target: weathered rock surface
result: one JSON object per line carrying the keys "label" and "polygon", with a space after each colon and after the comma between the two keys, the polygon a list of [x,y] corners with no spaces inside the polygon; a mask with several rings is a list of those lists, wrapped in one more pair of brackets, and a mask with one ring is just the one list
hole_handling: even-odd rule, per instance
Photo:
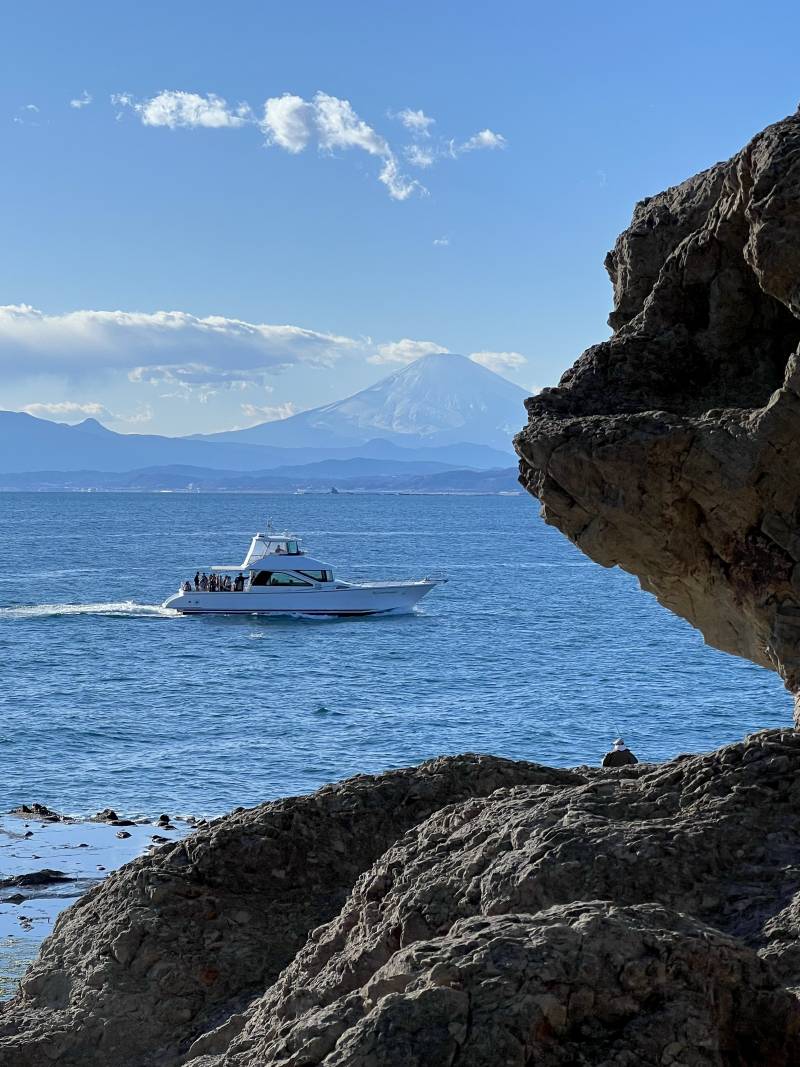
{"label": "weathered rock surface", "polygon": [[800,1063],[800,735],[788,730],[765,732],[709,755],[678,759],[668,764],[574,773],[486,758],[456,757],[379,777],[354,779],[313,795],[238,813],[123,869],[67,912],[0,1021],[0,1062],[10,1067],[44,1064],[135,1067],[389,1067],[527,1065],[758,1067]]}
{"label": "weathered rock surface", "polygon": [[335,917],[356,880],[399,836],[447,804],[520,783],[576,784],[587,780],[585,775],[496,758],[466,756],[432,761],[418,768],[391,772],[378,778],[363,776],[325,788],[312,796],[280,801],[232,814],[121,868],[60,916],[38,959],[23,981],[20,994],[0,1015],[0,1062],[5,1067],[40,1067],[44,1063],[102,1067],[176,1062],[177,1051],[197,1035],[235,1012],[272,982],[303,945],[310,930]]}
{"label": "weathered rock surface", "polygon": [[543,502],[543,515],[595,561],[632,572],[660,602],[698,627],[708,643],[778,671],[793,694],[800,692],[800,327],[800,114],[768,127],[734,158],[637,205],[632,221],[605,262],[614,286],[613,337],[587,350],[555,387],[528,401],[529,425],[516,439],[522,483]]}

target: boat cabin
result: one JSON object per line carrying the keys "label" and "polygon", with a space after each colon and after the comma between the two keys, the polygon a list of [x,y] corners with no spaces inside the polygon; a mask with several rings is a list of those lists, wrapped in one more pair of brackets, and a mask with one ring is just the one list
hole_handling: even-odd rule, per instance
{"label": "boat cabin", "polygon": [[253,538],[244,560],[239,567],[215,566],[212,571],[249,573],[249,582],[247,588],[281,587],[290,588],[312,587],[318,583],[334,583],[334,573],[328,564],[307,555],[299,539],[290,534],[271,534],[257,533]]}

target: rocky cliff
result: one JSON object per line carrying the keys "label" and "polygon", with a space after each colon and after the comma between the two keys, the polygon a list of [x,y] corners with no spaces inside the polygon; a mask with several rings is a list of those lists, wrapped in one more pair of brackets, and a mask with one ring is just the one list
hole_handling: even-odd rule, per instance
{"label": "rocky cliff", "polygon": [[529,425],[516,439],[522,483],[543,502],[543,515],[597,562],[631,571],[660,602],[698,627],[708,643],[776,670],[794,694],[800,690],[800,311],[800,114],[768,127],[733,158],[637,205],[630,225],[605,261],[614,286],[613,337],[587,350],[555,387],[528,401]]}
{"label": "rocky cliff", "polygon": [[234,814],[123,868],[62,915],[15,1000],[0,1014],[0,1061],[6,1067],[266,1067],[497,1067],[637,1067],[670,1064],[691,1067],[787,1067],[800,1061],[800,836],[800,734],[773,730],[706,756],[611,771],[562,771],[485,757],[453,757],[375,778],[359,777],[313,794]]}

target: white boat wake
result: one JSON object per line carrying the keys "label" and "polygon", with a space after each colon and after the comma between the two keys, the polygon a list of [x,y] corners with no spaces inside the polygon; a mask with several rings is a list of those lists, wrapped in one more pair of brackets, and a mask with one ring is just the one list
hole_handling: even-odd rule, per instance
{"label": "white boat wake", "polygon": [[115,617],[146,617],[169,618],[178,617],[176,612],[157,605],[140,604],[130,600],[114,602],[102,602],[78,604],[63,604],[57,603],[13,606],[0,608],[0,618],[14,618],[18,619],[51,617],[75,615],[99,615]]}

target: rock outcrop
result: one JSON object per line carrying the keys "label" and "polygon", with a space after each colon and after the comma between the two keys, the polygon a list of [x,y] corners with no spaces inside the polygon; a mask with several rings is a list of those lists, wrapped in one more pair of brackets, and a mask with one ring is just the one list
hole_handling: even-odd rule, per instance
{"label": "rock outcrop", "polygon": [[0,1022],[0,1061],[6,1067],[106,1067],[422,1067],[428,1065],[539,1067],[628,1067],[669,1063],[689,1067],[780,1067],[800,1060],[800,733],[767,731],[709,755],[604,771],[561,771],[484,757],[455,757],[375,778],[359,777],[308,797],[282,801],[231,816],[124,868],[66,912]]}
{"label": "rock outcrop", "polygon": [[63,913],[22,983],[19,997],[0,1016],[0,1063],[5,1067],[38,1067],[47,1062],[94,1067],[176,1063],[179,1050],[220,1019],[226,1019],[269,985],[302,947],[310,930],[335,917],[359,875],[405,832],[448,804],[517,784],[573,785],[587,780],[583,774],[490,757],[466,756],[435,760],[414,769],[390,772],[380,777],[361,776],[306,797],[278,801],[227,816],[120,869]]}
{"label": "rock outcrop", "polygon": [[528,400],[529,424],[516,440],[522,483],[543,502],[543,515],[597,562],[631,571],[660,602],[698,627],[709,644],[778,671],[793,694],[800,692],[800,241],[800,114],[768,127],[734,158],[637,205],[630,225],[605,261],[614,286],[613,337],[587,350],[554,388]]}

